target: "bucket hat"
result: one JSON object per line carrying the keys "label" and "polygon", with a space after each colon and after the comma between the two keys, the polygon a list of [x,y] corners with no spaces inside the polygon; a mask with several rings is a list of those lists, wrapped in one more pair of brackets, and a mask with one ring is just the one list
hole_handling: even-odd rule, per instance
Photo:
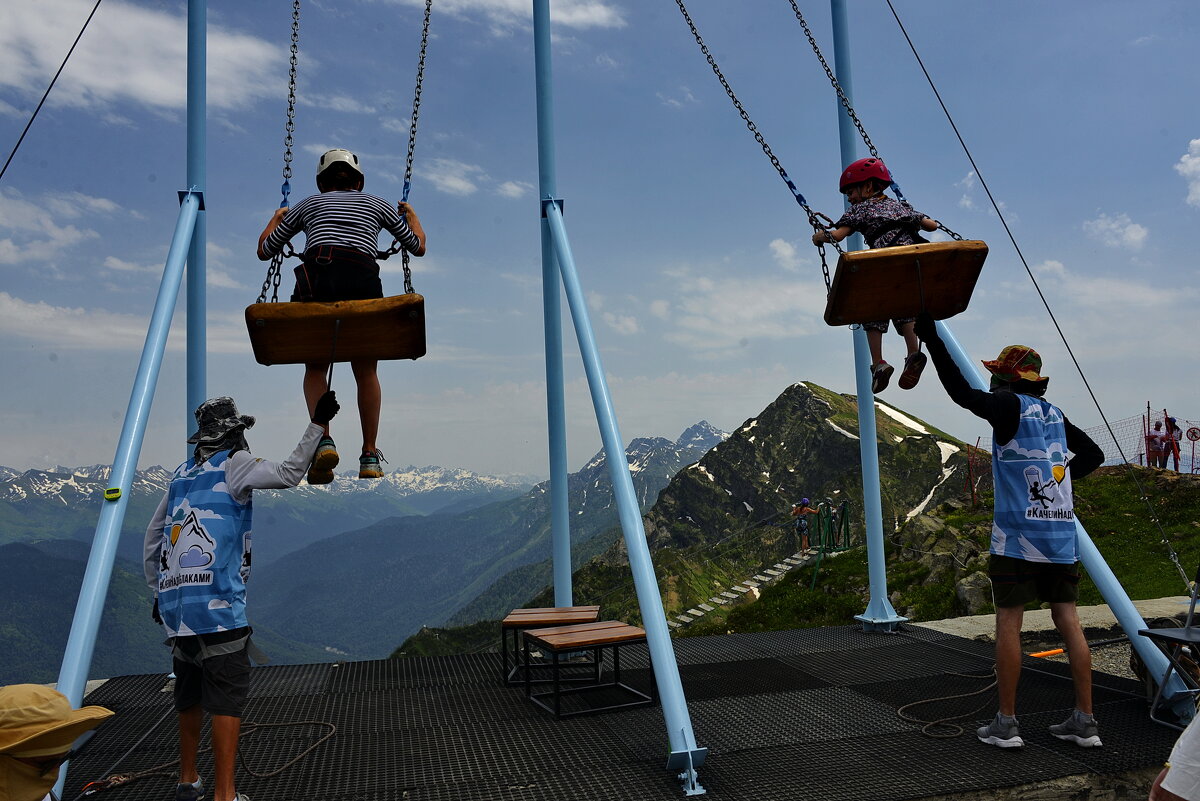
{"label": "bucket hat", "polygon": [[65,695],[51,688],[34,684],[14,684],[0,688],[0,754],[19,757],[51,756],[67,752],[79,736],[96,727],[113,715],[112,711],[99,706],[87,706],[74,710]]}
{"label": "bucket hat", "polygon": [[219,442],[232,432],[254,427],[255,417],[247,415],[239,415],[235,402],[232,398],[224,396],[204,401],[194,412],[198,426],[197,431],[188,438],[187,442],[193,444]]}

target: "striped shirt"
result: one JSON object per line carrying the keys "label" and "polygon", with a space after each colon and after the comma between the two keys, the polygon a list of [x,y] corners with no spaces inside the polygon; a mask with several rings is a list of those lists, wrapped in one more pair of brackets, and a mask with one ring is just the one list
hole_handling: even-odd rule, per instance
{"label": "striped shirt", "polygon": [[309,197],[287,211],[280,223],[263,243],[263,252],[271,257],[281,252],[285,244],[301,231],[305,233],[305,251],[317,246],[330,245],[352,248],[375,256],[378,250],[378,235],[385,229],[392,234],[405,250],[413,252],[419,248],[419,240],[393,206],[381,198],[353,190],[323,192]]}

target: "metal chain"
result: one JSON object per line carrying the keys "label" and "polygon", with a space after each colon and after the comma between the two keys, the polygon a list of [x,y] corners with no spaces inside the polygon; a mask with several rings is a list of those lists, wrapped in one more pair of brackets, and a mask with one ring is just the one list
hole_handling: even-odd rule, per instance
{"label": "metal chain", "polygon": [[872,157],[880,158],[878,152],[860,120],[857,116],[847,97],[823,55],[806,21],[795,0],[789,0],[796,17],[800,24],[813,50],[838,96],[841,103],[860,134]]}
{"label": "metal chain", "polygon": [[291,36],[287,116],[285,127],[283,181],[281,190],[283,197],[280,208],[287,206],[290,189],[291,165],[293,158],[292,152],[296,98],[296,82],[300,13],[300,0],[293,0]]}
{"label": "metal chain", "polygon": [[[410,191],[418,121],[421,98],[432,4],[432,0],[426,0],[416,80],[411,118],[402,197],[402,202],[407,202]],[[405,290],[406,294],[413,294],[414,290],[411,278],[410,255],[407,250],[401,249],[402,253],[402,262]],[[397,242],[393,241],[392,247],[388,249],[388,254],[396,252]]]}
{"label": "metal chain", "polygon": [[[809,221],[815,230],[826,230],[826,226],[818,220],[818,215],[832,223],[829,217],[814,211],[797,188],[734,92],[705,43],[682,0],[675,0],[702,53],[741,117],[767,157],[792,192],[797,202],[805,211]],[[818,245],[826,289],[830,289],[831,283],[823,245]],[[840,255],[843,251],[839,244],[835,242],[830,242]]]}
{"label": "metal chain", "polygon": [[269,289],[273,289],[272,293],[271,302],[277,302],[278,298],[278,290],[281,280],[281,269],[284,257],[281,252],[272,257],[268,270],[256,302],[261,303],[266,301],[267,294]]}

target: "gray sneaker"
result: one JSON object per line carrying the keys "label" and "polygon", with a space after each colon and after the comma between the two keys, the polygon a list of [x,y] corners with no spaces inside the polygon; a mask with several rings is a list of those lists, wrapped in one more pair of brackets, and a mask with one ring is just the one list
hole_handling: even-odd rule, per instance
{"label": "gray sneaker", "polygon": [[980,741],[986,744],[993,745],[1003,748],[1019,748],[1024,746],[1024,742],[1019,734],[1018,723],[1016,717],[1009,717],[998,713],[989,725],[977,729],[977,736]]}
{"label": "gray sneaker", "polygon": [[176,801],[203,801],[206,797],[205,791],[203,786],[202,779],[198,779],[195,783],[178,783],[175,795]]}
{"label": "gray sneaker", "polygon": [[1049,730],[1056,738],[1073,742],[1081,747],[1089,748],[1103,746],[1098,733],[1097,723],[1093,715],[1085,715],[1076,708],[1064,723],[1050,725]]}

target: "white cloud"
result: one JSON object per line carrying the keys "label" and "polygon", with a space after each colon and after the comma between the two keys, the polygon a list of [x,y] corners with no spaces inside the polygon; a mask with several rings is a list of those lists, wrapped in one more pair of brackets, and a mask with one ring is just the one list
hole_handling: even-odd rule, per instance
{"label": "white cloud", "polygon": [[479,188],[477,182],[487,180],[487,175],[483,168],[476,165],[472,165],[452,159],[440,158],[431,161],[420,171],[421,177],[430,182],[438,191],[455,196],[467,196],[475,193]]}
{"label": "white cloud", "polygon": [[669,301],[660,299],[652,301],[649,305],[649,310],[652,315],[660,319],[669,319],[671,309]]}
{"label": "white cloud", "polygon": [[978,181],[976,174],[972,169],[961,181],[954,185],[962,188],[963,193],[960,197],[959,202],[959,207],[970,209],[975,207],[973,195],[974,188]]}
{"label": "white cloud", "polygon": [[825,293],[816,284],[790,280],[738,276],[722,276],[718,279],[704,277],[694,278],[682,284],[686,288],[676,302],[672,319],[676,328],[666,335],[666,339],[691,350],[708,353],[742,347],[754,339],[780,340],[799,337],[813,331],[812,322],[820,320],[825,304]]}
{"label": "white cloud", "polygon": [[[123,314],[100,309],[55,306],[39,301],[30,302],[0,291],[0,333],[7,338],[19,338],[58,350],[141,352],[149,325],[149,314]],[[208,316],[207,341],[209,353],[249,353],[251,348],[246,334],[244,318],[240,310],[223,314],[210,312]],[[179,352],[185,348],[185,338],[182,334],[185,315],[177,308],[167,346],[168,351]]]}
{"label": "white cloud", "polygon": [[657,91],[656,95],[661,102],[665,105],[672,108],[681,108],[687,105],[692,105],[697,103],[695,96],[687,86],[679,86],[675,93],[671,94]]}
{"label": "white cloud", "polygon": [[1189,142],[1188,152],[1184,154],[1173,168],[1187,181],[1188,187],[1187,204],[1200,207],[1200,139],[1194,139]]}
{"label": "white cloud", "polygon": [[1108,247],[1138,250],[1142,247],[1148,235],[1148,230],[1142,225],[1132,222],[1128,215],[1123,213],[1112,216],[1102,213],[1097,218],[1083,223],[1083,229],[1092,237]]}
{"label": "white cloud", "polygon": [[[483,17],[500,31],[527,25],[532,22],[532,4],[526,0],[438,0],[436,13],[446,13],[468,19]],[[579,29],[596,28],[619,28],[626,24],[620,9],[612,3],[601,0],[555,0],[552,11],[552,19],[555,24]],[[405,5],[424,8],[424,0],[398,0]]]}
{"label": "white cloud", "polygon": [[521,181],[506,181],[497,186],[496,193],[500,196],[513,199],[518,199],[523,197],[532,192],[534,188],[532,184]]}
{"label": "white cloud", "polygon": [[802,262],[797,256],[797,252],[795,246],[791,243],[780,238],[776,238],[769,243],[769,247],[776,262],[779,266],[787,270],[796,270]]}
{"label": "white cloud", "polygon": [[[69,207],[71,216],[78,216],[80,206],[67,203],[62,196],[48,195],[36,201],[26,199],[21,193],[11,190],[0,190],[0,237],[0,264],[34,264],[53,261],[71,248],[87,240],[98,238],[98,234],[92,230],[57,224],[51,211],[53,205],[61,211]],[[101,199],[92,198],[97,204],[104,205]]]}
{"label": "white cloud", "polygon": [[603,312],[602,317],[603,321],[611,328],[618,333],[624,335],[632,335],[640,332],[641,330],[636,318],[630,315],[623,315],[610,312]]}
{"label": "white cloud", "polygon": [[[186,99],[186,18],[181,6],[171,12],[109,0],[97,12],[57,83],[49,102],[97,110],[111,121],[122,122],[125,117],[113,111],[112,104],[131,102],[162,111],[184,108]],[[33,99],[41,95],[93,5],[85,0],[41,0],[5,4],[4,24],[0,25],[0,85],[13,87]],[[284,50],[259,38],[209,25],[207,42],[208,102],[213,109],[244,108],[260,98],[277,96],[280,71],[286,63]]]}

